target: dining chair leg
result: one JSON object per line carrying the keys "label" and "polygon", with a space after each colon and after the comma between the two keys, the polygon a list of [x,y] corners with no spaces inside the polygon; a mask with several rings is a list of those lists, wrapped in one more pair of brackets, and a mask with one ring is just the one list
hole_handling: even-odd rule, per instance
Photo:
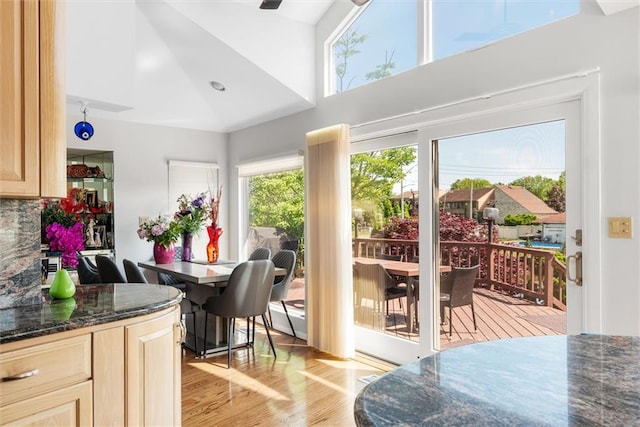
{"label": "dining chair leg", "polygon": [[471,304],[472,317],[474,326],[474,330],[477,331],[476,320],[475,315],[473,301]]}
{"label": "dining chair leg", "polygon": [[[198,339],[197,328],[197,324],[195,316],[195,312],[192,312],[191,315],[193,323],[194,338],[196,359],[197,358],[199,357],[198,348]],[[186,321],[186,317],[185,315],[185,319]]]}
{"label": "dining chair leg", "polygon": [[449,306],[449,332],[450,338],[452,335],[452,308],[453,307]]}
{"label": "dining chair leg", "polygon": [[204,344],[202,354],[203,357],[207,356],[206,355],[207,335],[208,312],[206,311],[205,311],[204,336]]}
{"label": "dining chair leg", "polygon": [[[270,336],[269,328],[265,327],[265,330],[267,334],[271,348],[273,352],[274,356],[274,358],[278,358],[277,357],[271,335]],[[266,317],[263,313],[262,317],[263,321],[265,324],[266,326]]]}
{"label": "dining chair leg", "polygon": [[255,324],[256,320],[255,315],[252,319],[252,343],[256,342],[255,341]]}
{"label": "dining chair leg", "polygon": [[289,323],[293,334],[294,338],[297,338],[297,336],[291,320],[289,316],[288,311],[286,307],[286,305],[284,301],[281,301],[282,305]]}
{"label": "dining chair leg", "polygon": [[231,365],[232,352],[233,348],[233,338],[234,330],[235,318],[229,318],[228,321],[228,354],[228,359],[227,368],[229,369]]}

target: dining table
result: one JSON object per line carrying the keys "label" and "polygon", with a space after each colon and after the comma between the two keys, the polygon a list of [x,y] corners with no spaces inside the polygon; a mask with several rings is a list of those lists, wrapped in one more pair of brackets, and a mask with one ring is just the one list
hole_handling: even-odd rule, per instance
{"label": "dining table", "polygon": [[640,426],[640,337],[585,334],[503,339],[460,346],[408,363],[380,376],[361,389],[353,405],[356,426]]}
{"label": "dining table", "polygon": [[[205,303],[209,297],[219,295],[227,284],[232,272],[239,262],[228,260],[219,260],[213,264],[206,261],[193,260],[191,261],[176,261],[166,264],[159,264],[153,261],[142,261],[137,263],[139,267],[172,276],[184,282],[186,298],[200,306]],[[207,343],[202,344],[204,340],[205,320],[205,312],[201,310],[196,312],[192,323],[187,323],[187,335],[185,339],[185,346],[199,355],[209,355],[227,351],[227,333],[226,320],[215,316],[208,316],[209,320],[206,325],[207,331]],[[276,276],[286,275],[286,269],[276,267],[274,271]],[[200,351],[196,353],[195,344],[196,330],[199,343]]]}
{"label": "dining table", "polygon": [[[381,264],[389,274],[393,276],[397,276],[407,278],[407,315],[409,332],[415,332],[415,327],[418,323],[417,314],[414,320],[414,304],[417,305],[417,300],[413,296],[417,294],[414,288],[414,281],[420,274],[419,263],[363,257],[353,257],[353,263],[372,264]],[[451,272],[451,267],[447,265],[440,265],[439,270],[440,274]]]}

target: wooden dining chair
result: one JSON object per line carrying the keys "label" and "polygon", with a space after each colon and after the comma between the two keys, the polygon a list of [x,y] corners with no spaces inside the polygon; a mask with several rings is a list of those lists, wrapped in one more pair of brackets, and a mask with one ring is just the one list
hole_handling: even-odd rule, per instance
{"label": "wooden dining chair", "polygon": [[454,267],[450,273],[442,278],[440,284],[440,308],[441,324],[444,324],[444,308],[448,306],[449,316],[449,335],[452,336],[452,312],[453,308],[470,305],[474,327],[474,330],[477,330],[476,320],[473,301],[473,291],[475,283],[481,265],[477,265],[472,267]]}

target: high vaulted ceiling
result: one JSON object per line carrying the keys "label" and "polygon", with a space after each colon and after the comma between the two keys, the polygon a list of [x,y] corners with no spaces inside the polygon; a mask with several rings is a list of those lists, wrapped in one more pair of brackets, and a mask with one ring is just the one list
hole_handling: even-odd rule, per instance
{"label": "high vaulted ceiling", "polygon": [[[314,107],[316,95],[315,25],[335,0],[284,0],[278,10],[259,10],[260,0],[122,0],[118,2],[90,1],[69,1],[67,9],[67,89],[68,111],[72,113],[83,102],[87,103],[89,117],[99,116],[129,121],[225,132],[229,132]],[[210,81],[218,81],[227,88],[220,93],[210,86]]]}

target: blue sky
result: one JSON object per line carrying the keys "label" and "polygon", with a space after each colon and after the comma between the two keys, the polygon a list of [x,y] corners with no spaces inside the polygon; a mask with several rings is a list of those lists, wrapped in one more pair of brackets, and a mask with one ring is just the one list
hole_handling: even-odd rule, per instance
{"label": "blue sky", "polygon": [[[575,14],[579,12],[579,0],[556,0],[552,1],[530,0],[432,0],[433,44],[433,54],[434,60],[479,47],[492,42]],[[385,55],[393,55],[394,68],[391,73],[396,74],[417,66],[417,0],[374,0],[369,2],[351,28],[361,35],[367,34],[367,39],[355,48],[361,52],[349,57],[346,77],[342,88],[347,91],[347,83],[353,78],[350,89],[367,83],[366,74],[385,62]]]}
{"label": "blue sky", "polygon": [[[494,183],[509,183],[520,177],[541,175],[556,179],[564,169],[564,122],[555,122],[447,139],[440,142],[440,188],[447,189],[457,179],[471,177],[485,178]],[[433,44],[433,56],[434,60],[479,47],[506,37],[579,13],[579,0],[432,0]],[[417,0],[372,0],[351,27],[359,34],[366,34],[368,39],[356,47],[360,52],[348,58],[347,73],[343,82],[343,90],[347,90],[346,84],[353,78],[349,89],[368,83],[364,76],[385,61],[385,55],[393,52],[394,74],[417,67]],[[411,171],[404,182],[404,190],[417,189],[417,167],[408,167]]]}

